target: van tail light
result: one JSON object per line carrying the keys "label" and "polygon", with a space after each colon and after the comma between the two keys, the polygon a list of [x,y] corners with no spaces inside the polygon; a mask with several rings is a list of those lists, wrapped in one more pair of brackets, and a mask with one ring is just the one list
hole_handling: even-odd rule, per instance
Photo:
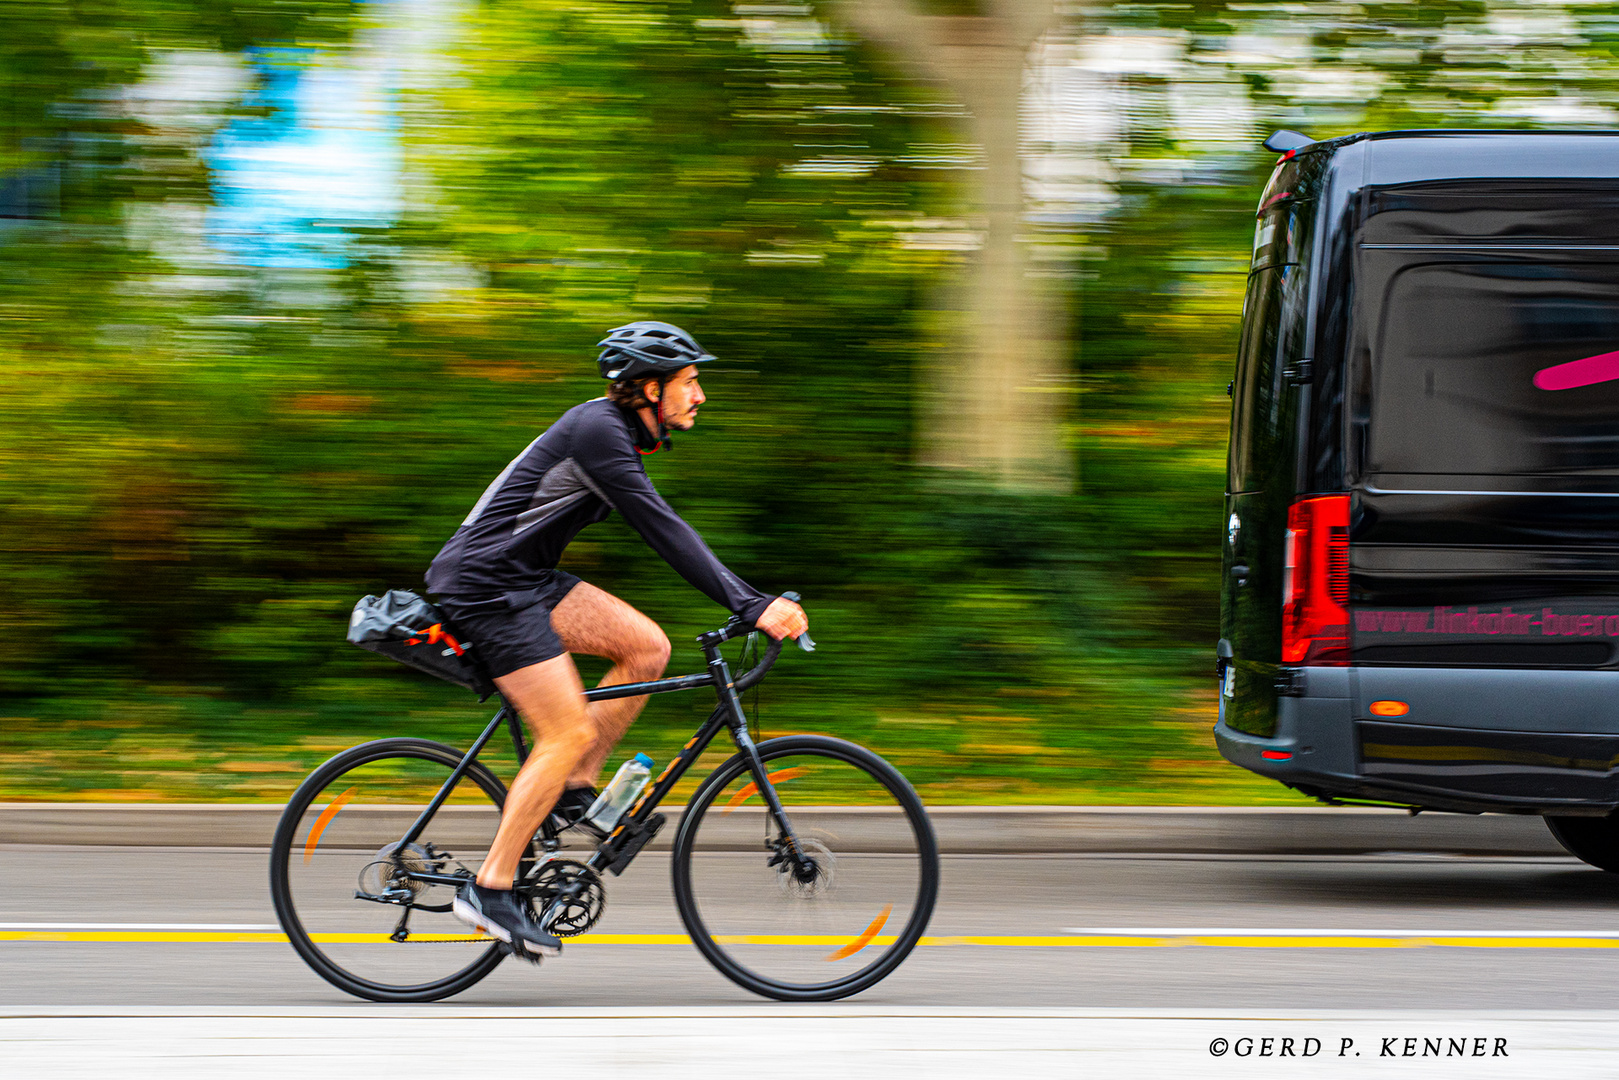
{"label": "van tail light", "polygon": [[1349,660],[1348,625],[1348,565],[1349,495],[1312,496],[1298,500],[1290,507],[1284,557],[1282,657],[1283,663],[1346,667]]}

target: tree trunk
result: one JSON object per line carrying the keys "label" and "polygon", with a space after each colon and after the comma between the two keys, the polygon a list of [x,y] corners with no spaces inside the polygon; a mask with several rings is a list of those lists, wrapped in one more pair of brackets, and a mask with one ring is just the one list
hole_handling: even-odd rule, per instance
{"label": "tree trunk", "polygon": [[1055,20],[1054,0],[980,0],[986,14],[975,16],[926,15],[916,0],[834,0],[832,7],[839,19],[931,81],[944,85],[970,113],[968,134],[984,154],[969,201],[984,239],[964,283],[959,338],[939,368],[925,374],[922,460],[935,465],[972,469],[1004,489],[1067,493],[1072,487],[1072,460],[1061,429],[1067,380],[1063,378],[1067,319],[1060,293],[1050,282],[1030,277],[1027,245],[1022,239],[1024,197],[1020,139],[1020,108],[1028,50]]}

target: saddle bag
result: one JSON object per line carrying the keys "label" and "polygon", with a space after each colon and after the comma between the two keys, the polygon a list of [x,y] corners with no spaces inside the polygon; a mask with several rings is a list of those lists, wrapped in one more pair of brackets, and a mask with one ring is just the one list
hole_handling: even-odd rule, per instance
{"label": "saddle bag", "polygon": [[460,640],[448,629],[442,610],[415,592],[395,588],[380,596],[366,595],[354,606],[346,638],[350,643],[476,692],[482,700],[494,693],[495,687],[476,657],[472,642]]}

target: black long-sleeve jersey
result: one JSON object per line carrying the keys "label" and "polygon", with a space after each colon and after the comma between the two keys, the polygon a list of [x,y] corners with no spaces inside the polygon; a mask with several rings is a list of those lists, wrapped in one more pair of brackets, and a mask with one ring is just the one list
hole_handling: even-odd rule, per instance
{"label": "black long-sleeve jersey", "polygon": [[656,444],[636,414],[601,397],[570,409],[514,459],[486,490],[463,523],[434,559],[425,577],[428,590],[439,595],[470,597],[520,594],[539,587],[573,538],[586,526],[606,519],[615,508],[663,559],[700,591],[744,619],[755,621],[773,599],[739,579],[720,562],[696,531],[674,512],[648,479],[638,448],[650,450]]}

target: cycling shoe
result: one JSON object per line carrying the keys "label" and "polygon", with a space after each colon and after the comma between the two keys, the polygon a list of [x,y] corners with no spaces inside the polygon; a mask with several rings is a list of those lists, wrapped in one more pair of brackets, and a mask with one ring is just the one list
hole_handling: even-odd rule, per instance
{"label": "cycling shoe", "polygon": [[475,929],[510,945],[515,953],[529,959],[560,955],[562,948],[561,940],[543,929],[531,918],[527,909],[510,890],[489,889],[468,881],[458,891],[452,905],[453,916]]}

